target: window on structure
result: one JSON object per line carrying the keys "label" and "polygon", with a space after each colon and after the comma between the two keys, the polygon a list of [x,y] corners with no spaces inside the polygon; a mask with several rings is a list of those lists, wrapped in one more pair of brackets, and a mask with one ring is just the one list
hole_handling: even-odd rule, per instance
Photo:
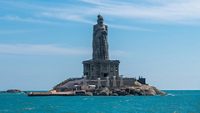
{"label": "window on structure", "polygon": [[88,72],[85,72],[84,75],[88,75]]}
{"label": "window on structure", "polygon": [[114,68],[112,64],[111,67],[111,72],[113,72]]}
{"label": "window on structure", "polygon": [[116,71],[118,71],[118,66],[115,67]]}
{"label": "window on structure", "polygon": [[102,76],[107,77],[108,75],[108,73],[104,73],[104,75]]}

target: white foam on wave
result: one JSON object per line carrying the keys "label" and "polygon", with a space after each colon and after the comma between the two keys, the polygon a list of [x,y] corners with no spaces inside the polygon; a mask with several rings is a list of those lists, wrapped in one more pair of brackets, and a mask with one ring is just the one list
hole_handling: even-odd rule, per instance
{"label": "white foam on wave", "polygon": [[83,98],[83,100],[88,100],[88,98]]}
{"label": "white foam on wave", "polygon": [[35,108],[28,107],[23,109],[26,110],[30,111],[34,109]]}
{"label": "white foam on wave", "polygon": [[165,96],[176,96],[173,94],[169,93]]}
{"label": "white foam on wave", "polygon": [[9,109],[5,109],[1,110],[0,108],[0,113],[9,112],[11,111]]}

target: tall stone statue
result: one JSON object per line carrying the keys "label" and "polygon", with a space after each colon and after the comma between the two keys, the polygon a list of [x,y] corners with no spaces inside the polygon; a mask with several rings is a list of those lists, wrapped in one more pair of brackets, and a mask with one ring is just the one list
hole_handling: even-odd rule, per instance
{"label": "tall stone statue", "polygon": [[93,58],[89,60],[83,61],[83,75],[85,75],[87,79],[93,80],[97,80],[98,78],[102,80],[107,80],[107,85],[106,82],[102,82],[102,84],[105,83],[104,86],[111,86],[110,81],[115,75],[115,79],[118,80],[119,76],[119,65],[120,61],[118,60],[111,60],[109,59],[108,44],[108,39],[107,41],[108,35],[108,29],[107,25],[104,24],[104,18],[100,15],[98,15],[97,22],[98,23],[93,26],[93,43],[92,41],[93,48],[93,52],[92,54]]}
{"label": "tall stone statue", "polygon": [[108,43],[107,39],[108,29],[107,25],[104,25],[103,21],[104,21],[103,17],[100,15],[98,15],[97,23],[98,24],[94,25],[93,30],[93,60],[109,60],[108,47]]}

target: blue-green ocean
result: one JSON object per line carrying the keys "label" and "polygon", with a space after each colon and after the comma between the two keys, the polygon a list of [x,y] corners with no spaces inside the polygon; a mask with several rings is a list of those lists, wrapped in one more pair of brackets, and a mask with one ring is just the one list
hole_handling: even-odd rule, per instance
{"label": "blue-green ocean", "polygon": [[192,91],[193,90],[187,91],[168,91],[168,96],[89,96],[55,96],[33,97],[29,97],[24,94],[7,94],[9,93],[0,94],[0,113],[200,113],[200,90]]}

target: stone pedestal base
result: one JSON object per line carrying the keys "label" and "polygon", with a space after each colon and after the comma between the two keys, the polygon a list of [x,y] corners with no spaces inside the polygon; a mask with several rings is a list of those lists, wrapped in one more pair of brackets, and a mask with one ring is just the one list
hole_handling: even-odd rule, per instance
{"label": "stone pedestal base", "polygon": [[86,60],[88,61],[83,61],[83,66],[84,70],[83,74],[88,78],[86,79],[93,80],[91,79],[96,80],[98,79],[96,78],[101,78],[101,80],[106,80],[106,77],[113,78],[113,76],[116,76],[116,78],[119,78],[119,65],[120,61],[118,60]]}

